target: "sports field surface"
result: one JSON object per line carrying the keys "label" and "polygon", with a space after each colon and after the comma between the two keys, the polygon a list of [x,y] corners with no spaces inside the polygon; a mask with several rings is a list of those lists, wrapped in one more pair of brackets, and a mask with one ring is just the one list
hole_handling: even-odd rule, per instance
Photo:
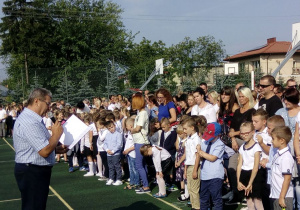
{"label": "sports field surface", "polygon": [[[151,195],[159,191],[157,185],[151,184],[152,194],[136,194],[135,191],[122,189],[127,185],[117,186],[106,186],[104,181],[97,181],[98,177],[83,177],[85,172],[78,171],[78,170],[71,173],[68,172],[68,165],[64,163],[60,163],[53,166],[49,195],[47,203],[47,209],[53,210],[80,209],[97,209],[114,210],[129,209],[134,210],[139,209],[143,210],[158,209],[190,209],[185,202],[183,203],[177,201],[177,197],[180,195],[179,191],[171,192],[166,198],[160,199],[155,198]],[[21,202],[20,195],[14,175],[14,158],[15,154],[13,146],[13,142],[12,138],[4,138],[0,140],[0,175],[1,179],[0,184],[0,209],[7,210],[12,210],[21,209]],[[226,209],[238,209],[237,206],[229,206],[229,208],[223,208]]]}

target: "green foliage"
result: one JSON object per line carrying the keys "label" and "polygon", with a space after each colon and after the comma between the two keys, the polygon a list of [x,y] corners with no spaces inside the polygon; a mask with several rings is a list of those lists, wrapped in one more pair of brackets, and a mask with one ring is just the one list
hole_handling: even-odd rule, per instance
{"label": "green foliage", "polygon": [[[128,60],[127,65],[128,69],[126,73],[128,79],[129,79],[130,83],[129,87],[134,88],[140,88],[145,82],[151,74],[155,69],[155,60],[162,58],[164,58],[164,54],[166,49],[165,44],[161,41],[151,43],[151,41],[144,38],[141,42],[137,44],[133,44],[132,48],[128,52]],[[157,87],[157,76],[147,85],[147,89],[154,91]]]}

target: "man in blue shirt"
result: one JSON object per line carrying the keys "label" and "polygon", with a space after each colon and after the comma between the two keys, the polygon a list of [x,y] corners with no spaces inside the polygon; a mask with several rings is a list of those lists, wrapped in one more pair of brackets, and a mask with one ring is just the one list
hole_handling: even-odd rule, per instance
{"label": "man in blue shirt", "polygon": [[63,148],[63,146],[57,147],[58,142],[63,131],[63,129],[58,121],[52,126],[52,137],[49,133],[43,122],[42,117],[48,110],[51,103],[51,92],[42,88],[37,88],[31,92],[28,101],[28,105],[16,120],[14,127],[13,138],[14,146],[16,154],[15,159],[15,177],[21,194],[22,202],[22,209],[46,209],[46,204],[49,191],[50,180],[52,167],[55,163],[55,154],[54,150],[57,148],[57,151],[61,153],[66,152],[67,149]]}

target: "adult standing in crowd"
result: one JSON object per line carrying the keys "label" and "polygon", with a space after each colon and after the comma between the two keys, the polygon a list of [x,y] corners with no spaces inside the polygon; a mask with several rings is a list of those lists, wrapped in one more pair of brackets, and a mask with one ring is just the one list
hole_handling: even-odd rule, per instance
{"label": "adult standing in crowd", "polygon": [[184,115],[189,115],[189,116],[191,115],[191,111],[192,107],[189,107],[188,100],[188,95],[184,93],[179,97],[180,108],[181,106],[181,113],[179,114]]}
{"label": "adult standing in crowd", "polygon": [[230,128],[229,137],[231,137],[232,143],[232,149],[237,152],[229,158],[228,173],[231,188],[232,188],[233,193],[233,197],[230,201],[225,204],[230,205],[234,204],[240,199],[238,195],[239,195],[237,188],[237,181],[236,172],[238,161],[238,155],[239,157],[238,151],[239,147],[244,143],[240,136],[240,127],[242,123],[247,121],[251,122],[252,120],[252,113],[256,110],[252,107],[254,106],[254,102],[251,91],[248,87],[241,87],[237,90],[238,94],[238,101],[240,105],[240,108],[235,111],[232,119]]}
{"label": "adult standing in crowd", "polygon": [[136,168],[142,181],[143,185],[144,186],[136,191],[137,194],[147,193],[150,192],[149,183],[148,184],[147,173],[146,164],[143,156],[141,155],[140,150],[141,147],[146,144],[149,144],[148,135],[149,118],[148,115],[147,111],[145,109],[145,100],[141,93],[137,93],[133,96],[132,101],[132,109],[137,110],[138,110],[138,113],[135,119],[134,126],[133,130],[131,132],[133,136],[134,146],[134,147],[136,154],[136,161],[135,159]]}
{"label": "adult standing in crowd", "polygon": [[151,94],[152,95],[148,95],[146,100],[148,104],[148,109],[149,107],[150,113],[149,119],[150,121],[154,118],[157,118],[158,108],[158,104],[155,96]]}
{"label": "adult standing in crowd", "polygon": [[51,103],[52,94],[48,90],[41,88],[37,88],[32,91],[28,100],[28,105],[16,120],[13,134],[14,146],[16,154],[15,159],[15,175],[18,186],[21,193],[22,203],[22,209],[46,209],[46,205],[49,189],[52,167],[55,163],[55,148],[60,154],[67,151],[61,146],[57,148],[57,144],[63,131],[63,129],[58,121],[52,126],[52,137],[49,133],[43,122],[42,116],[44,116],[47,112]]}
{"label": "adult standing in crowd", "polygon": [[176,107],[173,101],[172,100],[172,96],[169,91],[164,88],[160,88],[156,93],[156,99],[157,99],[159,104],[158,111],[158,117],[159,121],[164,117],[169,119],[171,125],[176,122],[177,118],[176,113]]}
{"label": "adult standing in crowd", "polygon": [[198,115],[196,116],[203,115],[206,119],[208,124],[209,123],[216,122],[217,120],[216,112],[212,104],[206,102],[206,98],[204,90],[202,88],[198,87],[194,92],[193,95],[195,99],[196,103],[191,112],[191,115]]}
{"label": "adult standing in crowd", "polygon": [[267,111],[267,112],[269,116],[270,117],[274,115],[278,109],[283,108],[283,105],[280,99],[275,95],[273,90],[276,83],[275,79],[273,76],[269,75],[265,75],[260,79],[259,86],[259,90],[260,94],[264,97],[259,101],[259,107],[257,108],[262,108]]}

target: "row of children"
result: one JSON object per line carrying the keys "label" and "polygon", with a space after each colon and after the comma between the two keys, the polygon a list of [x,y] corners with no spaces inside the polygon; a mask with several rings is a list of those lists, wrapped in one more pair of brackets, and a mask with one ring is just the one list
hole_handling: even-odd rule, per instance
{"label": "row of children", "polygon": [[[163,118],[161,122],[153,121],[153,127],[161,127],[162,131],[158,130],[151,135],[156,137],[149,140],[152,144],[141,146],[140,153],[144,156],[152,156],[153,163],[156,171],[156,178],[159,188],[159,192],[153,196],[162,198],[167,196],[165,185],[165,181],[171,186],[179,180],[182,194],[178,199],[183,202],[190,197],[192,209],[201,209],[207,209],[210,205],[210,197],[212,198],[214,209],[222,209],[223,204],[222,197],[222,189],[224,176],[223,155],[226,147],[219,138],[222,129],[218,123],[206,124],[205,118],[201,116],[183,116],[180,124],[174,130],[167,119]],[[254,113],[252,118],[253,122],[246,122],[241,125],[240,136],[245,142],[239,149],[239,159],[237,175],[238,190],[244,191],[249,209],[263,209],[261,197],[264,189],[271,189],[270,197],[272,205],[289,208],[292,203],[292,193],[291,176],[293,169],[294,161],[288,149],[287,145],[291,137],[291,132],[288,127],[284,127],[284,121],[282,117],[276,115],[268,119],[266,113],[259,109]],[[135,166],[135,156],[134,143],[131,132],[134,126],[134,118],[125,115],[121,124],[120,118],[116,120],[114,113],[106,111],[94,115],[93,122],[88,114],[83,114],[82,120],[94,129],[83,138],[80,151],[86,155],[89,163],[89,172],[84,176],[95,176],[97,161],[99,181],[108,178],[107,185],[122,185],[122,170],[120,162],[122,154],[127,156],[130,175],[130,184],[123,189],[139,189],[140,181],[139,174]],[[263,169],[268,168],[273,170],[267,170]],[[74,152],[73,150],[70,159]]]}

